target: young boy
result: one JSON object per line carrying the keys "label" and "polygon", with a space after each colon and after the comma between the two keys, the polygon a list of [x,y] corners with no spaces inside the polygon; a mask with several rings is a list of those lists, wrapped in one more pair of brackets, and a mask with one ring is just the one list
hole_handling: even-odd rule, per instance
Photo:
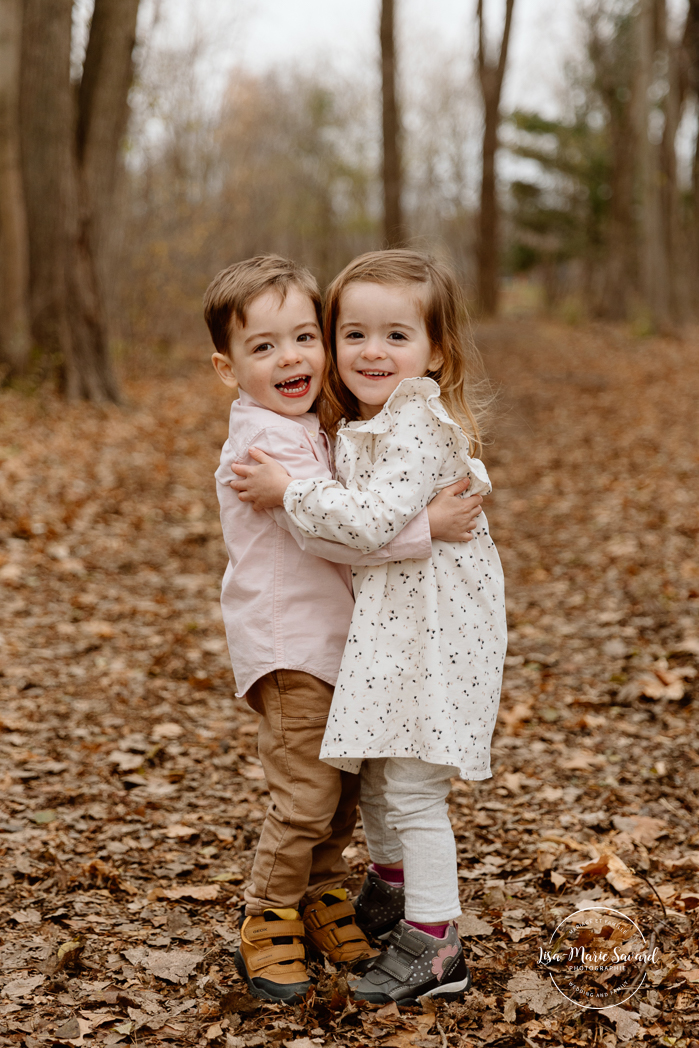
{"label": "young boy", "polygon": [[231,489],[233,462],[254,463],[248,451],[252,445],[271,454],[294,478],[332,476],[331,449],[311,410],[321,387],[325,361],[320,322],[320,296],[317,283],[306,269],[277,256],[261,256],[234,265],[218,274],[205,293],[205,316],[216,350],[211,360],[221,380],[240,394],[231,409],[229,433],[216,474],[223,532],[230,560],[222,584],[222,610],[238,692],[261,717],[257,743],[271,798],[257,847],[250,884],[245,891],[245,913],[236,965],[255,997],[292,1003],[302,999],[310,985],[305,965],[304,937],[334,962],[364,968],[376,954],[358,925],[343,884],[349,870],[342,853],[352,837],[360,780],[319,760],[320,747],[351,619],[353,599],[349,565],[431,557],[431,538],[462,539],[481,501],[453,498],[466,484],[456,485],[442,493],[385,547],[365,556],[342,545],[301,535],[281,509],[257,513]]}

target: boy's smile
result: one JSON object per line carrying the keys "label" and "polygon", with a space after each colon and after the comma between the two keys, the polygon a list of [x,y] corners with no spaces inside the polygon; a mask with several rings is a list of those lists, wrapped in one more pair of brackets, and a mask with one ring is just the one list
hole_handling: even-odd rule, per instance
{"label": "boy's smile", "polygon": [[232,388],[240,387],[263,406],[280,414],[299,415],[309,412],[320,390],[325,361],[325,352],[313,302],[303,291],[291,285],[283,302],[278,291],[272,289],[259,295],[248,304],[245,326],[234,323],[230,343],[230,356],[214,352],[212,360],[221,380]]}

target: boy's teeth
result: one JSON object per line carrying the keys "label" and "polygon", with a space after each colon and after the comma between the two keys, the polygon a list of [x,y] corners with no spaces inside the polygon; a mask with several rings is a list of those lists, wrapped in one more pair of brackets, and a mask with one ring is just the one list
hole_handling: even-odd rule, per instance
{"label": "boy's teeth", "polygon": [[298,392],[309,387],[310,383],[310,376],[297,376],[297,377],[277,383],[276,386],[281,390]]}

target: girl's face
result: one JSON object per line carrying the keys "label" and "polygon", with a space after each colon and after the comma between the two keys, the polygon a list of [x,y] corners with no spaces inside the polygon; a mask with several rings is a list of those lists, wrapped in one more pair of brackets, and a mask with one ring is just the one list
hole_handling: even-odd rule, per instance
{"label": "girl's face", "polygon": [[413,285],[388,285],[358,281],[350,284],[342,294],[336,329],[337,362],[340,378],[357,399],[361,418],[366,420],[376,415],[402,380],[411,377],[421,377],[431,370],[436,370],[442,362],[442,353],[431,345],[426,329],[419,289]]}

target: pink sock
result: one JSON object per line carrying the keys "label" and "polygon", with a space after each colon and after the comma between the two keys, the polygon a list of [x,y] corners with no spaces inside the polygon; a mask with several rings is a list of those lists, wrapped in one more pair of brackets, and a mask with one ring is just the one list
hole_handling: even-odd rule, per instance
{"label": "pink sock", "polygon": [[407,924],[436,938],[440,939],[444,937],[449,926],[448,921],[447,923],[433,924],[429,924],[406,920]]}
{"label": "pink sock", "polygon": [[372,863],[371,867],[378,875],[381,879],[389,883],[402,885],[404,882],[404,872],[402,868],[393,868],[384,866],[377,863]]}

